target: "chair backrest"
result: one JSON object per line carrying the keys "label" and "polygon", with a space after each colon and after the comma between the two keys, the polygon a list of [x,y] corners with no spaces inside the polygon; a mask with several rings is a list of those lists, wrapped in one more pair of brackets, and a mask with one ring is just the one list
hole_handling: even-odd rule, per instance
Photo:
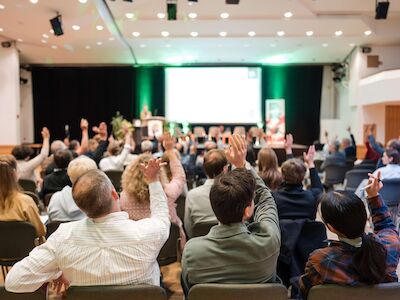
{"label": "chair backrest", "polygon": [[246,135],[246,130],[244,126],[235,126],[234,129],[233,134],[238,134],[244,136],[242,135]]}
{"label": "chair backrest", "polygon": [[21,187],[24,191],[29,191],[35,193],[36,191],[36,183],[34,181],[25,179],[19,179],[18,182]]}
{"label": "chair backrest", "polygon": [[178,252],[180,241],[180,230],[179,226],[174,223],[171,223],[170,232],[169,236],[167,240],[161,249],[157,259],[160,266],[171,264],[170,263],[176,262],[178,259]]}
{"label": "chair backrest", "polygon": [[32,293],[13,293],[6,291],[4,285],[0,285],[0,299],[3,300],[46,300],[46,294],[45,290],[39,289],[36,291]]}
{"label": "chair backrest", "polygon": [[176,208],[177,214],[181,221],[183,222],[184,218],[185,208],[185,202],[186,198],[184,194],[181,194],[178,198],[175,203],[176,203],[177,207]]}
{"label": "chair backrest", "polygon": [[356,169],[347,172],[345,178],[345,190],[352,191],[356,191],[356,190],[359,185],[364,179],[368,179],[368,176],[369,170],[363,169]]}
{"label": "chair backrest", "polygon": [[189,300],[241,300],[245,299],[252,300],[288,300],[286,287],[280,284],[197,284],[190,289],[189,294]]}
{"label": "chair backrest", "polygon": [[121,189],[121,183],[122,171],[112,170],[108,170],[110,171],[105,171],[105,174],[108,176],[117,192],[119,192]]}
{"label": "chair backrest", "polygon": [[57,230],[59,226],[63,223],[67,223],[69,221],[52,221],[46,224],[46,239]]}
{"label": "chair backrest", "polygon": [[55,194],[53,193],[48,193],[44,195],[44,197],[43,201],[45,206],[48,207],[52,197]]}
{"label": "chair backrest", "polygon": [[382,179],[383,187],[379,192],[383,199],[385,203],[389,206],[397,206],[400,202],[400,179]]}
{"label": "chair backrest", "polygon": [[355,165],[353,168],[353,170],[359,169],[368,170],[371,172],[375,171],[376,167],[376,164],[358,164],[360,165]]}
{"label": "chair backrest", "polygon": [[[37,237],[36,229],[32,224],[27,222],[13,221],[2,221],[0,224],[0,234],[2,241],[0,244],[0,265],[11,265],[29,255],[29,253],[35,246],[35,240]],[[9,261],[8,263],[4,261]]]}
{"label": "chair backrest", "polygon": [[211,137],[216,137],[219,133],[219,128],[216,126],[210,126],[208,132],[208,136]]}
{"label": "chair backrest", "polygon": [[212,227],[218,224],[217,222],[203,222],[199,223],[195,223],[192,229],[192,237],[196,237],[203,236],[207,235]]}
{"label": "chair backrest", "polygon": [[122,286],[80,286],[82,287],[75,286],[71,286],[67,291],[67,299],[76,300],[85,300],[89,299],[104,300],[130,300],[134,299],[147,300],[166,300],[167,298],[165,290],[158,286],[150,285],[124,285]]}
{"label": "chair backrest", "polygon": [[34,192],[28,191],[23,191],[23,193],[31,197],[32,199],[35,203],[37,206],[39,203],[39,199],[38,195]]}
{"label": "chair backrest", "polygon": [[346,286],[342,286],[330,284],[324,285],[319,285],[314,287],[310,290],[307,300],[338,300],[336,299],[344,300],[389,300],[398,299],[400,294],[400,283],[396,282],[394,283],[390,283],[380,284],[373,286],[364,286],[356,287]]}
{"label": "chair backrest", "polygon": [[330,185],[342,183],[344,182],[346,172],[348,171],[348,167],[346,165],[344,166],[335,165],[325,166],[325,184]]}
{"label": "chair backrest", "polygon": [[317,171],[317,172],[321,172],[321,165],[322,165],[324,161],[319,159],[314,161],[315,167]]}

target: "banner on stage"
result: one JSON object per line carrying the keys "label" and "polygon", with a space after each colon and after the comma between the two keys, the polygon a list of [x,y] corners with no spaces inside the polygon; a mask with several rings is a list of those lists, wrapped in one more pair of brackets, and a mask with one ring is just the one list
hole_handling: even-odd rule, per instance
{"label": "banner on stage", "polygon": [[266,115],[265,113],[266,119],[266,129],[267,143],[283,143],[285,139],[285,99],[266,99],[265,103]]}

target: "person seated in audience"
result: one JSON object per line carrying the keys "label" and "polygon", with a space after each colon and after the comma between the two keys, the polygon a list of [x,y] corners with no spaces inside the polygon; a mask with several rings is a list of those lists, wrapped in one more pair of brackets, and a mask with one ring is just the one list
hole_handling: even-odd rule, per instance
{"label": "person seated in audience", "polygon": [[350,139],[348,138],[344,138],[342,139],[341,148],[342,148],[345,155],[346,159],[353,159],[355,160],[357,156],[357,149],[356,142],[354,136],[351,132],[351,128],[350,125],[347,129],[347,130],[350,135]]}
{"label": "person seated in audience", "polygon": [[384,179],[389,179],[400,178],[400,156],[398,151],[393,149],[386,149],[383,154],[382,158],[382,162],[384,166],[374,171],[374,172],[375,177],[379,171],[381,174],[381,178]]}
{"label": "person seated in audience", "polygon": [[329,166],[346,166],[346,158],[343,152],[340,151],[340,144],[339,142],[335,140],[336,141],[331,141],[328,146],[329,155],[326,157],[320,168],[321,171],[324,171],[325,168]]}
{"label": "person seated in audience", "polygon": [[144,140],[143,142],[142,140],[141,146],[141,150],[143,154],[147,153],[152,154],[153,150],[153,143],[149,140]]}
{"label": "person seated in audience", "polygon": [[[38,237],[44,237],[46,232],[45,227],[41,221],[38,208],[37,206],[31,197],[20,192],[17,179],[17,163],[14,157],[10,155],[0,155],[0,221],[25,221],[31,223],[35,228]],[[8,241],[3,241],[1,242],[5,243]]]}
{"label": "person seated in audience", "polygon": [[54,160],[54,155],[57,151],[62,150],[66,150],[67,148],[63,141],[59,140],[55,140],[50,144],[50,149],[51,155],[46,158],[41,165],[42,172],[41,173],[43,178],[47,175],[51,174],[53,171],[55,167]]}
{"label": "person seated in audience", "polygon": [[105,122],[101,122],[98,126],[94,126],[93,125],[92,130],[96,135],[95,137],[98,143],[98,145],[96,149],[95,149],[93,153],[89,152],[84,153],[84,154],[95,161],[98,166],[101,159],[102,159],[105,151],[106,151],[109,144],[108,137],[107,125]]}
{"label": "person seated in audience", "polygon": [[[148,218],[151,212],[150,208],[149,193],[149,187],[141,171],[141,165],[149,162],[152,158],[151,154],[147,153],[141,155],[130,165],[126,168],[122,175],[121,209],[129,214],[130,219],[137,220]],[[170,170],[166,170],[167,166],[163,165],[161,175],[161,182],[168,199],[168,204],[171,222],[177,224],[181,230],[182,244],[185,240],[185,236],[182,222],[178,216],[176,210],[176,199],[182,194],[186,180],[185,172],[174,150],[174,139],[169,133],[165,133],[163,140],[163,145],[165,150],[164,154],[169,160],[168,166]],[[169,172],[170,176],[167,175]]]}
{"label": "person seated in audience", "polygon": [[[279,219],[308,219],[315,220],[319,199],[323,191],[323,186],[314,165],[315,146],[310,146],[308,152],[303,154],[305,163],[299,159],[293,158],[286,161],[282,164],[281,170],[283,178],[283,183],[276,191],[272,192],[274,198],[278,209]],[[303,181],[305,177],[308,165],[311,183],[311,187],[308,191],[303,188]]]}
{"label": "person seated in audience", "polygon": [[[86,216],[76,204],[73,198],[72,191],[72,186],[66,185],[61,191],[57,192],[52,196],[47,209],[50,221],[74,221],[82,219]],[[74,184],[80,176],[91,170],[97,169],[96,163],[91,159],[85,156],[81,156],[74,159],[69,163],[67,171],[70,181]]]}
{"label": "person seated in audience", "polygon": [[280,186],[282,182],[282,175],[278,168],[278,160],[275,151],[270,148],[266,147],[261,149],[258,153],[258,167],[259,175],[263,180],[266,185],[272,190],[276,190]]}
{"label": "person seated in audience", "polygon": [[35,157],[31,159],[31,158],[34,153],[33,149],[23,145],[17,146],[12,149],[12,154],[17,161],[17,171],[18,179],[22,179],[31,180],[38,184],[36,185],[41,184],[42,180],[39,175],[35,173],[35,169],[48,157],[49,153],[49,146],[50,134],[49,130],[44,126],[41,132],[43,140],[42,147],[40,154]]}
{"label": "person seated in audience", "polygon": [[118,195],[108,177],[101,170],[91,170],[79,177],[73,186],[72,193],[78,207],[86,214],[87,218],[74,222],[63,223],[49,238],[44,244],[33,249],[28,256],[13,266],[5,280],[5,287],[7,291],[21,293],[35,291],[45,283],[56,279],[68,286],[70,282],[73,286],[108,285],[134,285],[141,284],[160,285],[160,271],[157,259],[160,250],[168,238],[170,225],[167,199],[158,178],[160,162],[153,159],[140,168],[149,186],[151,212],[148,218],[138,221],[132,221],[126,212],[121,211]]}
{"label": "person seated in audience", "polygon": [[189,238],[192,238],[192,229],[194,225],[198,223],[211,222],[217,223],[217,219],[211,206],[210,199],[210,191],[216,177],[223,173],[226,173],[228,169],[228,163],[224,151],[218,149],[214,149],[207,152],[204,157],[204,169],[207,176],[207,179],[204,184],[189,191],[186,198],[185,205],[185,212],[184,227]]}
{"label": "person seated in audience", "polygon": [[[370,131],[368,136],[368,140],[370,144],[371,147],[382,157],[385,150],[385,147],[381,144],[375,141],[374,131],[375,125],[374,125],[369,128]],[[392,149],[396,150],[400,153],[400,140],[395,138],[389,140],[386,145],[386,149]],[[382,159],[379,159],[377,164],[377,168],[379,168],[383,166]]]}
{"label": "person seated in audience", "polygon": [[[205,236],[190,239],[184,249],[182,259],[182,283],[186,294],[191,286],[200,283],[258,283],[275,282],[277,261],[280,249],[280,233],[278,216],[276,206],[270,191],[266,186],[255,170],[250,167],[245,160],[247,149],[246,140],[238,135],[233,135],[230,142],[230,147],[226,152],[227,160],[237,169],[216,177],[210,191],[210,199],[212,208],[220,224],[211,228],[210,232]],[[244,223],[250,220],[254,221],[248,225]],[[250,170],[245,169],[249,166]]]}
{"label": "person seated in audience", "polygon": [[42,198],[47,194],[53,193],[57,192],[61,190],[66,186],[73,186],[67,174],[67,169],[68,165],[72,159],[72,153],[68,150],[58,150],[54,155],[54,159],[55,167],[52,173],[46,176],[43,182],[43,186],[40,192],[41,198]]}
{"label": "person seated in audience", "polygon": [[131,149],[131,136],[128,127],[123,128],[125,137],[124,140],[124,146],[121,152],[119,143],[117,141],[113,141],[108,145],[107,152],[108,156],[102,159],[99,164],[99,168],[103,171],[115,170],[118,171],[123,171],[124,167],[124,163],[130,153]]}
{"label": "person seated in audience", "polygon": [[74,140],[68,141],[68,148],[71,152],[74,158],[75,158],[87,152],[89,144],[89,137],[88,130],[89,124],[87,120],[83,118],[82,118],[80,122],[80,126],[82,133],[82,138],[80,143],[78,140]]}
{"label": "person seated in audience", "polygon": [[400,250],[400,242],[399,237],[389,213],[388,209],[383,200],[379,195],[379,191],[383,186],[380,179],[380,172],[377,176],[370,174],[369,183],[366,190],[368,197],[368,203],[374,227],[374,233],[365,233],[365,227],[367,220],[367,213],[363,201],[352,192],[344,191],[332,191],[322,196],[321,203],[321,212],[323,221],[329,230],[338,236],[339,241],[330,241],[328,247],[316,250],[311,254],[305,268],[305,274],[300,277],[299,284],[305,300],[310,289],[315,285],[328,284],[336,284],[353,286],[360,285],[371,285],[381,283],[398,281],[396,269],[399,262]]}

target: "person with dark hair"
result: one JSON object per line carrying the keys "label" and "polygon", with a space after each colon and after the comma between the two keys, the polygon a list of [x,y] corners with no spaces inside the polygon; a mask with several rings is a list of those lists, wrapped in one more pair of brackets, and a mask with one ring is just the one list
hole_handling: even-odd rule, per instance
{"label": "person with dark hair", "polygon": [[[220,224],[213,227],[206,236],[190,239],[186,245],[182,257],[182,279],[183,287],[186,294],[191,285],[202,283],[256,283],[275,282],[277,261],[280,249],[280,236],[279,223],[276,206],[269,190],[254,169],[247,170],[248,164],[245,160],[247,149],[245,138],[234,134],[230,141],[230,148],[226,150],[227,160],[237,169],[216,177],[210,191],[210,199],[212,208]],[[252,221],[247,226],[246,221]]]}
{"label": "person with dark hair", "polygon": [[[373,150],[375,150],[382,158],[384,151],[385,153],[385,149],[398,150],[396,151],[400,152],[400,139],[395,138],[391,139],[386,143],[386,147],[380,143],[376,142],[376,140],[374,134],[375,125],[373,125],[369,127],[369,132],[368,139],[369,143]],[[380,158],[377,163],[377,168],[383,167],[383,163],[381,158]]]}
{"label": "person with dark hair", "polygon": [[[303,154],[305,163],[299,159],[293,158],[286,161],[282,164],[281,170],[283,178],[283,183],[277,190],[272,193],[278,208],[279,219],[310,219],[315,220],[319,198],[323,192],[323,186],[314,165],[315,146],[310,146],[308,152]],[[310,173],[311,187],[308,191],[303,188],[303,182],[307,169],[307,163]]]}
{"label": "person with dark hair", "polygon": [[40,192],[42,198],[47,194],[54,193],[62,190],[66,186],[73,186],[67,174],[67,170],[69,163],[72,159],[72,154],[70,150],[58,150],[54,155],[54,161],[55,167],[53,170],[53,172],[45,177],[43,182],[43,186]]}
{"label": "person with dark hair", "polygon": [[123,171],[124,169],[124,165],[125,161],[130,153],[131,149],[131,134],[128,127],[123,127],[124,137],[124,145],[122,149],[121,148],[119,142],[115,141],[111,142],[108,146],[107,151],[108,156],[102,159],[99,164],[99,168],[103,171],[108,171],[112,170]]}
{"label": "person with dark hair", "polygon": [[377,192],[383,187],[379,172],[377,176],[370,174],[368,185],[366,189],[368,196],[368,203],[374,226],[374,233],[364,233],[367,217],[367,213],[363,201],[352,192],[344,191],[332,191],[323,196],[321,202],[321,213],[323,221],[329,230],[338,235],[339,241],[330,241],[328,247],[316,250],[311,254],[305,268],[305,274],[300,277],[299,283],[305,300],[310,289],[315,285],[328,284],[339,284],[353,286],[366,284],[370,285],[387,282],[398,282],[396,271],[400,254],[400,240],[386,205]]}
{"label": "person with dark hair", "polygon": [[67,285],[71,284],[77,286],[102,285],[128,285],[139,284],[160,285],[160,271],[157,259],[160,250],[168,238],[170,227],[169,215],[166,196],[158,179],[160,167],[160,161],[152,159],[141,169],[149,185],[151,215],[149,217],[139,221],[130,220],[126,212],[121,211],[118,194],[106,174],[99,170],[91,170],[81,175],[73,185],[72,194],[77,205],[88,217],[74,222],[63,223],[48,239],[44,244],[33,249],[28,256],[13,266],[5,280],[5,286],[6,290],[17,293],[32,292],[38,289],[45,283],[55,279]]}
{"label": "person with dark hair", "polygon": [[261,149],[258,153],[258,168],[260,177],[261,177],[266,185],[272,190],[276,190],[282,183],[282,175],[278,168],[278,160],[275,152],[272,148],[266,147]]}
{"label": "person with dark hair", "polygon": [[195,224],[207,222],[217,222],[217,220],[211,206],[210,199],[210,191],[216,177],[223,173],[226,173],[228,168],[228,163],[224,151],[218,149],[214,149],[207,152],[204,157],[204,163],[203,165],[207,178],[204,184],[189,191],[186,198],[185,205],[185,210],[184,225],[186,232],[189,237],[192,237],[192,229]]}
{"label": "person with dark hair", "polygon": [[32,155],[34,153],[32,149],[23,145],[17,146],[12,150],[12,155],[16,158],[17,162],[17,171],[18,179],[24,179],[31,180],[37,183],[37,184],[41,182],[41,177],[34,173],[35,169],[48,157],[49,153],[49,148],[50,134],[49,130],[44,126],[41,132],[43,140],[42,148],[40,154],[35,157],[31,159]]}
{"label": "person with dark hair", "polygon": [[350,125],[347,129],[348,132],[350,136],[350,140],[349,138],[343,138],[342,140],[341,147],[345,155],[346,159],[352,159],[356,160],[357,153],[357,149],[356,142],[354,136],[351,132],[351,128]]}
{"label": "person with dark hair", "polygon": [[382,179],[389,179],[400,178],[400,164],[399,166],[400,159],[400,155],[398,151],[397,150],[388,148],[384,152],[382,158],[382,162],[384,166],[374,171],[374,173],[375,177],[379,171],[381,174]]}

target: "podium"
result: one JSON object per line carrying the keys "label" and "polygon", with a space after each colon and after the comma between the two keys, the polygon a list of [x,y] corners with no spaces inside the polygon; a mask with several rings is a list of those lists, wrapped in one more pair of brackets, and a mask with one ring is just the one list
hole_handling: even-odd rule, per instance
{"label": "podium", "polygon": [[[140,126],[135,125],[134,138],[136,145],[140,145],[142,141],[146,139],[150,139],[159,138],[163,133],[164,124],[165,120],[165,117],[159,116],[152,116],[143,120]],[[134,124],[136,123],[135,121]]]}

